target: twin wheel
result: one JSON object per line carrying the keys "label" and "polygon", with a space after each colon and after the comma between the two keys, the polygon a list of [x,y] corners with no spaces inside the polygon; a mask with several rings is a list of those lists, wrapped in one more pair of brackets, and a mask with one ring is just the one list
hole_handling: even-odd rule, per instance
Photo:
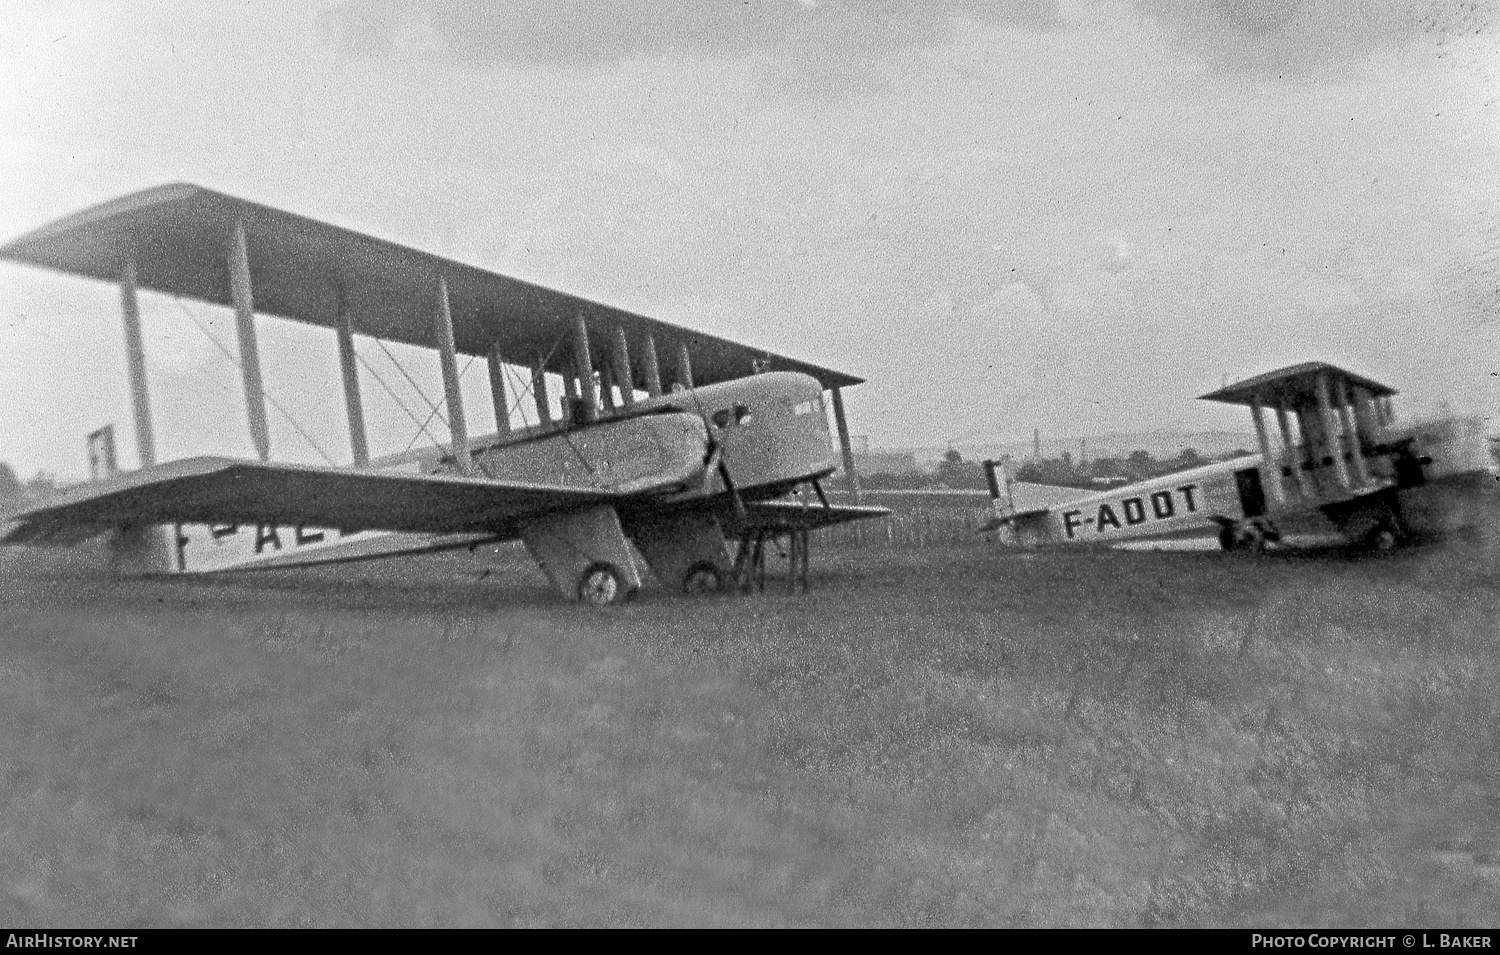
{"label": "twin wheel", "polygon": [[[1360,514],[1361,519],[1348,521],[1339,528],[1357,545],[1371,551],[1382,552],[1393,550],[1407,541],[1407,535],[1403,532],[1401,523],[1394,513],[1389,511]],[[1258,552],[1265,549],[1266,545],[1281,540],[1281,535],[1266,518],[1257,517],[1246,520],[1224,523],[1219,531],[1219,543],[1224,551],[1245,551]]]}
{"label": "twin wheel", "polygon": [[[616,566],[607,562],[597,562],[586,569],[579,579],[577,594],[579,601],[590,606],[602,607],[631,600],[635,595],[635,590],[627,587],[623,576]],[[702,561],[689,568],[683,579],[683,589],[685,593],[699,595],[719,593],[725,589],[725,574],[711,562]]]}
{"label": "twin wheel", "polygon": [[1270,522],[1261,516],[1244,520],[1222,523],[1218,538],[1221,547],[1225,552],[1242,551],[1258,552],[1265,549],[1268,543],[1280,541],[1280,534]]}

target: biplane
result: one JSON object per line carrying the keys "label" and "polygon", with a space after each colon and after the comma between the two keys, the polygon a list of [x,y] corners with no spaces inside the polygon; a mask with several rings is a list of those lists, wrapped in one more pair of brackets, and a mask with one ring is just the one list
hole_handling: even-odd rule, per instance
{"label": "biplane", "polygon": [[1456,416],[1401,424],[1395,417],[1393,388],[1326,363],[1308,362],[1262,374],[1205,394],[1201,399],[1248,407],[1260,452],[1040,507],[1017,510],[1006,493],[999,464],[986,460],[994,517],[982,530],[1001,531],[1004,542],[1023,544],[1109,544],[1216,536],[1223,550],[1258,550],[1282,540],[1289,530],[1333,530],[1348,542],[1383,551],[1409,541],[1474,530],[1484,523],[1488,495],[1495,491],[1495,469],[1482,419]]}
{"label": "biplane", "polygon": [[[852,461],[841,391],[861,379],[201,187],[176,183],[135,193],[65,217],[0,247],[0,258],[119,284],[139,469],[120,472],[110,430],[89,438],[96,480],[32,501],[0,521],[0,544],[71,545],[106,534],[113,563],[121,573],[193,572],[356,559],[520,539],[563,597],[601,606],[626,599],[642,585],[642,560],[665,587],[717,592],[764,563],[766,541],[789,541],[789,579],[806,584],[809,529],[884,514],[884,509],[829,503],[820,482]],[[157,464],[137,290],[142,289],[233,308],[248,426],[257,458],[198,457]],[[338,347],[352,458],[348,467],[273,462],[257,339],[258,313],[329,328]],[[370,459],[355,345],[356,335],[436,349],[451,441],[435,450]],[[459,355],[487,362],[496,433],[470,437],[457,365]],[[513,426],[511,395],[535,405],[537,425]],[[824,394],[830,395],[841,448],[833,448]]]}

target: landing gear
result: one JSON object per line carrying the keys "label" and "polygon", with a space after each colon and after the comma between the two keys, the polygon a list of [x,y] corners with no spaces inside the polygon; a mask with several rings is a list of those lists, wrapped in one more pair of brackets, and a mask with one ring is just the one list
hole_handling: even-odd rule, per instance
{"label": "landing gear", "polygon": [[708,595],[720,593],[725,590],[725,577],[718,567],[706,560],[692,566],[684,577],[683,588],[684,593],[695,595]]}
{"label": "landing gear", "polygon": [[[779,550],[782,533],[769,528],[760,528],[747,531],[741,535],[733,573],[734,585],[746,592],[765,589],[766,577],[766,545],[768,541]],[[789,545],[784,555],[788,558],[787,576],[788,592],[795,593],[799,588],[804,592],[808,591],[809,531],[807,527],[794,527],[784,531]]]}
{"label": "landing gear", "polygon": [[1393,493],[1373,500],[1363,502],[1353,510],[1331,516],[1341,531],[1356,548],[1371,552],[1389,552],[1402,546],[1410,540],[1410,535],[1401,515],[1400,504]]}
{"label": "landing gear", "polygon": [[1237,549],[1238,543],[1238,538],[1236,530],[1233,525],[1222,525],[1218,535],[1218,539],[1222,550],[1226,552],[1231,552]]}
{"label": "landing gear", "polygon": [[1244,551],[1258,553],[1265,550],[1267,545],[1280,540],[1280,533],[1263,517],[1255,517],[1240,521],[1222,521],[1218,539],[1221,547],[1225,552]]}
{"label": "landing gear", "polygon": [[590,606],[603,607],[629,600],[634,595],[634,591],[628,589],[620,572],[614,565],[606,562],[599,562],[590,566],[580,577],[577,592],[579,601]]}
{"label": "landing gear", "polygon": [[1365,535],[1363,543],[1366,548],[1375,552],[1386,552],[1396,549],[1404,542],[1403,536],[1393,522],[1380,522]]}

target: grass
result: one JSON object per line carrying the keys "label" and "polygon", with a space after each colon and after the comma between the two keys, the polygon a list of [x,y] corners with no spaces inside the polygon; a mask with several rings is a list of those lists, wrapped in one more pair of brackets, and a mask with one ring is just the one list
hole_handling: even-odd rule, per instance
{"label": "grass", "polygon": [[0,922],[32,926],[280,925],[1491,925],[1500,920],[1500,798],[1496,554],[1472,544],[1352,562],[1335,553],[1240,559],[1211,554],[1017,553],[984,548],[827,550],[814,554],[813,594],[697,600],[650,592],[635,604],[604,613],[557,603],[540,574],[506,550],[483,581],[468,554],[201,580],[111,581],[77,558],[10,550],[0,561]]}

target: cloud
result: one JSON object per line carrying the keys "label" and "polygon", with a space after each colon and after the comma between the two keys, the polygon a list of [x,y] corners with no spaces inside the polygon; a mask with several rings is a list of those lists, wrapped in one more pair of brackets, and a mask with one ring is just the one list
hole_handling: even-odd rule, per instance
{"label": "cloud", "polygon": [[862,58],[945,42],[955,17],[1031,29],[1046,29],[1060,25],[1057,0],[755,0],[736,3],[689,0],[519,0],[497,3],[474,0],[347,0],[323,12],[323,28],[341,54],[386,57],[417,56],[476,66],[602,68],[627,60],[690,56],[769,55],[777,60],[817,65],[838,84],[853,74],[861,82],[868,72],[853,68]]}
{"label": "cloud", "polygon": [[1300,73],[1354,61],[1380,50],[1426,43],[1441,47],[1466,37],[1494,32],[1500,21],[1500,0],[1133,0],[1146,23],[1160,28],[1178,44],[1194,49],[1208,61],[1222,68],[1275,73]]}

